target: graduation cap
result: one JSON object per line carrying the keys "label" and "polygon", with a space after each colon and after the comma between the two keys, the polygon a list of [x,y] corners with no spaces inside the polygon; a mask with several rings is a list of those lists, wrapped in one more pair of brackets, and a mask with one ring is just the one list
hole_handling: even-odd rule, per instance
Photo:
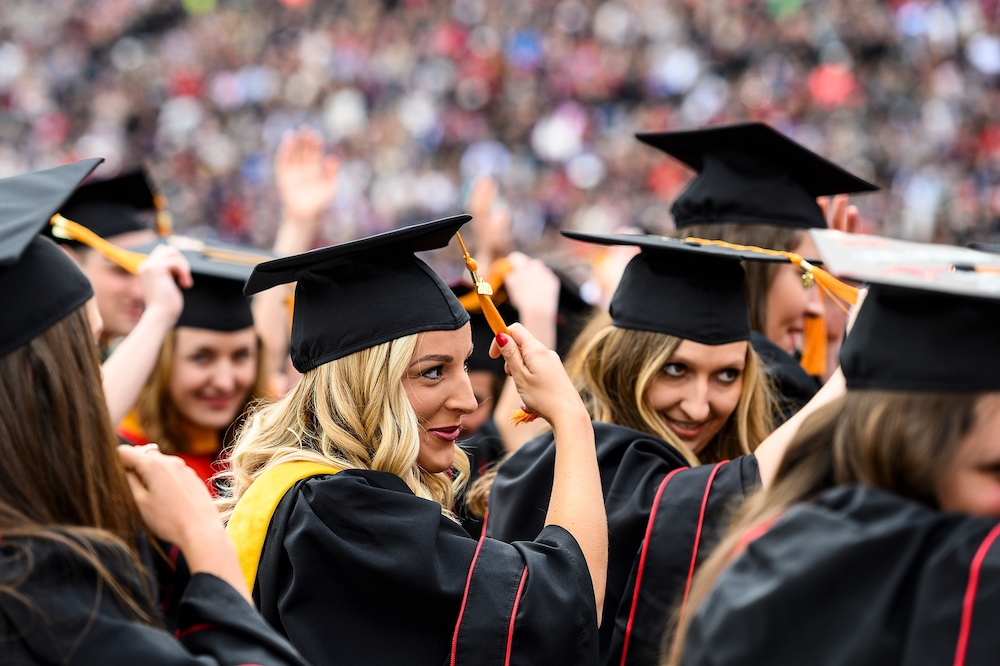
{"label": "graduation cap", "polygon": [[251,328],[254,324],[250,303],[250,298],[243,293],[243,287],[255,266],[263,261],[271,260],[274,256],[259,249],[221,242],[207,242],[182,236],[172,236],[164,241],[156,242],[139,247],[136,251],[148,254],[159,244],[172,245],[181,251],[190,264],[194,285],[183,291],[184,307],[175,326],[198,328],[222,332],[230,332]]}
{"label": "graduation cap", "polygon": [[245,293],[249,295],[289,282],[296,282],[290,349],[293,364],[301,373],[362,350],[408,335],[431,330],[457,330],[471,318],[451,290],[430,267],[413,253],[444,247],[461,227],[472,218],[467,215],[458,215],[262,263],[256,266],[246,284]]}
{"label": "graduation cap", "polygon": [[[158,210],[165,207],[161,197],[154,193],[153,187],[144,169],[137,169],[113,178],[86,184],[80,187],[61,208],[59,212],[66,218],[83,226],[105,239],[125,233],[149,230],[148,226],[138,214],[142,211]],[[73,245],[81,245],[77,240],[56,237],[58,242]]]}
{"label": "graduation cap", "polygon": [[1000,391],[1000,344],[996,341],[1000,325],[1000,257],[960,247],[916,243],[830,231],[813,231],[813,237],[831,272],[870,284],[869,293],[842,348],[841,363],[849,388],[928,392]]}
{"label": "graduation cap", "polygon": [[789,262],[786,257],[649,235],[608,234],[562,231],[568,238],[596,244],[637,246],[642,251],[628,263],[610,305],[613,324],[617,327],[662,333],[705,344],[718,345],[749,339],[751,332],[749,310],[744,288],[744,271],[740,261]]}
{"label": "graduation cap", "polygon": [[103,160],[95,158],[8,178],[0,179],[0,312],[0,355],[4,355],[22,346],[86,303],[93,293],[90,283],[73,261],[50,240],[39,233],[77,187]]}
{"label": "graduation cap", "polygon": [[820,196],[846,193],[876,191],[878,187],[851,174],[763,123],[756,122],[715,126],[692,130],[636,134],[638,139],[670,155],[698,172],[698,176],[678,197],[670,209],[678,228],[694,224],[734,222],[798,228],[826,228],[827,222],[815,199]]}

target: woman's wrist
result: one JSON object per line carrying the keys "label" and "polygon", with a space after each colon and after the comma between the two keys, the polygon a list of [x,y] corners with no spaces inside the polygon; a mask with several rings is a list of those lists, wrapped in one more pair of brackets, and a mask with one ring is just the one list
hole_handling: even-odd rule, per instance
{"label": "woman's wrist", "polygon": [[581,403],[577,405],[572,405],[558,411],[558,413],[548,420],[552,427],[553,432],[556,437],[562,434],[570,434],[576,431],[590,431],[592,437],[592,422],[589,414]]}

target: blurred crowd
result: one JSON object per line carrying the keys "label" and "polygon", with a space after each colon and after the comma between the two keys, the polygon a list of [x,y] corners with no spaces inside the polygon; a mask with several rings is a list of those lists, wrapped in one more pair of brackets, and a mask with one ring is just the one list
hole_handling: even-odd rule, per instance
{"label": "blurred crowd", "polygon": [[634,140],[633,133],[759,119],[884,188],[882,193],[858,198],[863,229],[901,237],[962,243],[1000,236],[1000,3],[995,0],[340,0],[41,0],[31,3],[2,0],[0,12],[0,177],[90,156],[105,156],[104,177],[144,161],[165,193],[179,228],[191,233],[270,245],[280,216],[271,158],[285,132],[302,124],[314,126],[341,161],[337,199],[325,216],[321,241],[336,242],[464,209],[471,180],[483,172],[495,177],[509,211],[518,248],[536,254],[553,248],[558,228],[603,231],[628,225],[664,232],[672,227],[668,206],[691,175],[678,164]]}

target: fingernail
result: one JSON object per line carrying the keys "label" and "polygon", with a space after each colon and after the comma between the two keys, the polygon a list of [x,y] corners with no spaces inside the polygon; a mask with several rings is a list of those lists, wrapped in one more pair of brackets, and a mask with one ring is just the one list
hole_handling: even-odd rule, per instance
{"label": "fingernail", "polygon": [[508,342],[508,338],[504,333],[500,333],[496,335],[496,340],[499,347],[504,347]]}

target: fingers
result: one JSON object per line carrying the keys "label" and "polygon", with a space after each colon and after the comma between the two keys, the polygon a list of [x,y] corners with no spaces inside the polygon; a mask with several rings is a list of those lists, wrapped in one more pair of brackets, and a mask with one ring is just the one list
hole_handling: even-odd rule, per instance
{"label": "fingers", "polygon": [[148,490],[139,477],[127,469],[125,475],[133,497],[137,504],[141,504],[146,498],[148,494]]}
{"label": "fingers", "polygon": [[830,226],[829,207],[830,200],[828,196],[821,196],[816,198],[816,202],[822,211],[823,217],[827,220],[828,226]]}
{"label": "fingers", "polygon": [[859,227],[859,208],[855,205],[851,205],[846,207],[846,226],[844,230],[849,233],[858,233]]}
{"label": "fingers", "polygon": [[500,333],[495,339],[493,345],[497,346],[505,361],[505,370],[512,376],[525,375],[528,371],[523,359],[519,344],[513,336],[513,329],[510,336]]}

